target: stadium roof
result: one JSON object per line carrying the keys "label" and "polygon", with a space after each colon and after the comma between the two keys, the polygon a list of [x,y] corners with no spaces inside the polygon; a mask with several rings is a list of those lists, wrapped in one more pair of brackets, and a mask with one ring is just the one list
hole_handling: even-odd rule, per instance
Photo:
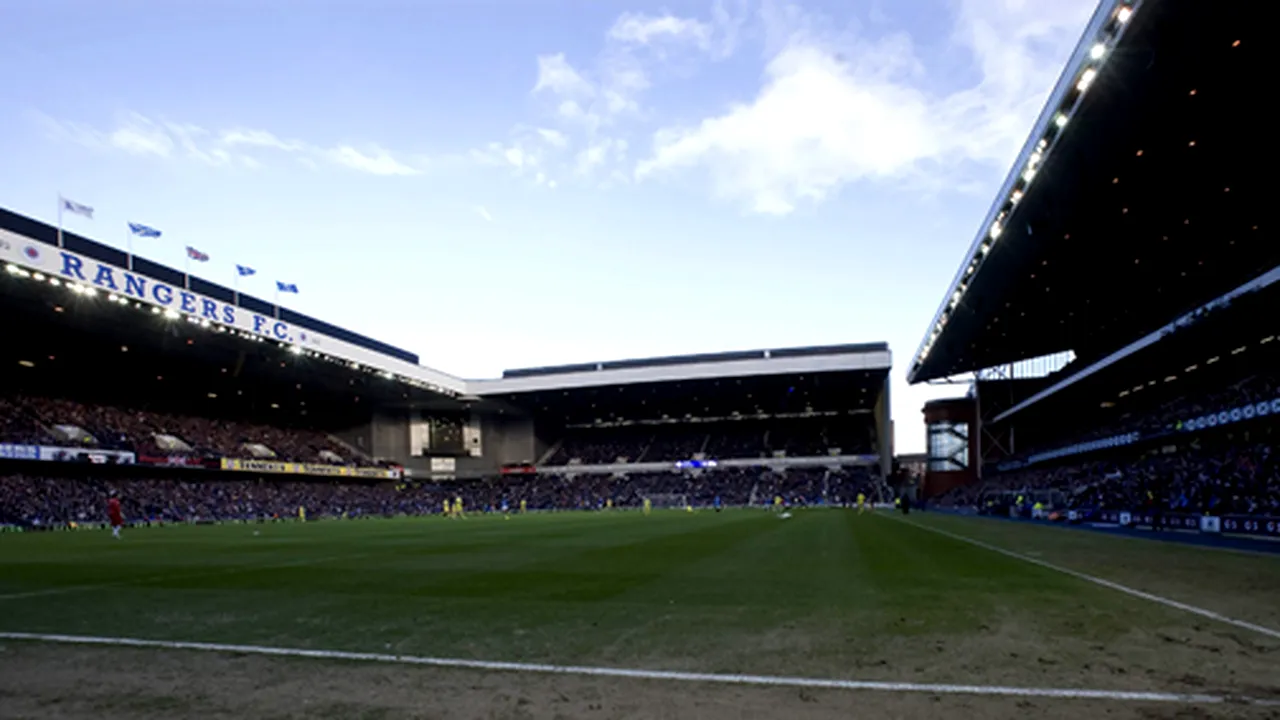
{"label": "stadium roof", "polygon": [[1181,315],[1260,276],[1280,263],[1280,250],[1262,216],[1270,192],[1269,77],[1263,51],[1266,24],[1261,3],[1207,3],[1194,0],[1105,0],[1097,10],[979,231],[908,370],[909,381],[920,382],[1071,350],[1083,367]]}
{"label": "stadium roof", "polygon": [[475,401],[480,396],[656,382],[871,369],[888,371],[891,358],[885,343],[764,350],[619,361],[508,371],[499,379],[466,380],[422,366],[415,354],[162,265],[91,240],[0,208],[0,257],[5,258],[7,274],[15,281],[34,280],[36,285],[57,287],[62,296],[87,300],[102,293],[107,301],[162,315],[163,320],[174,322],[185,320],[210,331],[225,332],[245,340],[270,343],[295,354],[348,364],[350,368],[432,394],[462,396]]}
{"label": "stadium roof", "polygon": [[0,393],[73,398],[86,402],[208,416],[256,420],[264,423],[347,429],[366,419],[376,406],[461,406],[456,399],[425,388],[407,385],[313,354],[294,352],[276,342],[248,340],[238,334],[145,311],[116,295],[114,301],[100,293],[94,297],[8,273],[0,273],[0,311],[4,318],[4,342],[0,343]]}
{"label": "stadium roof", "polygon": [[870,411],[883,396],[891,363],[889,348],[883,343],[763,350],[616,361],[508,371],[502,379],[470,383],[484,403],[519,408],[546,421],[570,425],[786,415],[818,413],[844,413]]}
{"label": "stadium roof", "polygon": [[883,375],[891,366],[891,354],[886,343],[861,344],[747,351],[614,361],[506,371],[501,379],[473,381],[468,388],[477,395],[497,395],[624,385],[777,375],[809,374],[851,371],[876,371]]}
{"label": "stadium roof", "polygon": [[[416,354],[281,307],[278,318],[288,323],[346,341],[365,349],[414,364],[420,360]],[[273,304],[192,275],[190,279],[190,289],[194,292],[262,314],[273,315],[276,309]],[[53,226],[0,208],[0,230],[5,230],[53,247],[57,247],[58,229]],[[124,252],[68,231],[62,230],[63,247],[68,250],[119,267],[127,267],[128,255]],[[183,285],[184,273],[135,255],[133,259],[133,268],[140,274],[179,286]]]}
{"label": "stadium roof", "polygon": [[[1250,404],[1273,401],[1280,392],[1272,385],[1275,368],[1280,366],[1280,319],[1272,311],[1280,301],[1280,281],[1195,314],[1190,320],[1158,331],[1158,342],[1138,342],[1109,358],[1104,371],[1082,370],[1062,380],[1043,378],[1023,380],[987,380],[978,382],[985,426],[996,428],[1017,428],[1002,437],[1016,439],[1016,446],[1003,447],[1024,455],[1078,446],[1080,442],[1122,437],[1135,432],[1154,437],[1182,423],[1204,416],[1205,410],[1232,411]],[[1069,383],[1070,391],[1063,392],[1063,383]]]}
{"label": "stadium roof", "polygon": [[875,369],[737,377],[717,377],[546,390],[485,396],[485,401],[509,404],[548,422],[572,425],[606,423],[792,415],[870,412],[884,396],[888,369]]}

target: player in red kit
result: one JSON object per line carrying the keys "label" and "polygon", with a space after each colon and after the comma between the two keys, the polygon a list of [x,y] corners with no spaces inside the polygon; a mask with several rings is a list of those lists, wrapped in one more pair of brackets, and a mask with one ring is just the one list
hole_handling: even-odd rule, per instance
{"label": "player in red kit", "polygon": [[108,516],[112,530],[112,534],[115,539],[120,539],[120,533],[124,522],[119,499],[113,494],[109,499],[107,505]]}

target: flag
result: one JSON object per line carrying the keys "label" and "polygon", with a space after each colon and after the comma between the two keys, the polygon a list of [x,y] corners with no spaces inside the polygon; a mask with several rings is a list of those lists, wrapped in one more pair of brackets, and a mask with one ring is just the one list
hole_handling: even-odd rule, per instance
{"label": "flag", "polygon": [[236,264],[236,268],[239,276],[251,276],[256,274],[256,270],[252,268],[245,266]]}
{"label": "flag", "polygon": [[298,294],[299,290],[296,284],[288,284],[278,281],[277,282],[277,291],[281,292]]}
{"label": "flag", "polygon": [[92,220],[94,210],[92,207],[75,202],[64,198],[60,198],[61,202],[61,209],[71,213],[81,215]]}
{"label": "flag", "polygon": [[149,238],[157,238],[161,236],[161,231],[139,223],[129,222],[128,226],[132,234],[137,236]]}
{"label": "flag", "polygon": [[186,247],[187,256],[191,259],[201,262],[206,262],[210,259],[208,255],[190,246]]}

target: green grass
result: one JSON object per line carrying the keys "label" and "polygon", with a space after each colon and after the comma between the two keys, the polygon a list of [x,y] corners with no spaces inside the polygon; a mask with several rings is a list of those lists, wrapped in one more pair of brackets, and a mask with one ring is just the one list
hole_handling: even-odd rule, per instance
{"label": "green grass", "polygon": [[[881,679],[1167,687],[1187,672],[1223,685],[1265,681],[1277,644],[925,530],[892,517],[838,510],[799,511],[788,521],[760,511],[591,513],[490,517],[175,527],[131,530],[117,543],[104,531],[0,535],[0,630],[210,641],[520,661]],[[954,517],[912,516],[911,521],[940,527],[1260,623],[1274,620],[1280,583],[1277,560],[1069,531]]]}

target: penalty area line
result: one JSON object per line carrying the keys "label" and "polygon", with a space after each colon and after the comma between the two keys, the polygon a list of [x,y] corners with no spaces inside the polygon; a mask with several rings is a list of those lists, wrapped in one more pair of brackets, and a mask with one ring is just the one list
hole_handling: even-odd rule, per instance
{"label": "penalty area line", "polygon": [[1280,708],[1280,701],[1237,696],[1144,691],[1126,691],[1074,688],[1052,688],[846,680],[758,675],[705,673],[476,660],[405,655],[183,641],[15,632],[0,632],[0,640],[27,641],[48,643],[197,651],[235,654],[332,660],[477,670],[736,685],[955,695],[1069,699],[1188,704],[1216,704],[1229,703]]}
{"label": "penalty area line", "polygon": [[1144,591],[1102,578],[1061,566],[946,530],[892,516],[887,516],[892,520],[959,541],[999,554],[1016,559],[1122,593],[1249,631],[1275,639],[1280,640],[1280,630],[1233,618],[1217,612]]}

